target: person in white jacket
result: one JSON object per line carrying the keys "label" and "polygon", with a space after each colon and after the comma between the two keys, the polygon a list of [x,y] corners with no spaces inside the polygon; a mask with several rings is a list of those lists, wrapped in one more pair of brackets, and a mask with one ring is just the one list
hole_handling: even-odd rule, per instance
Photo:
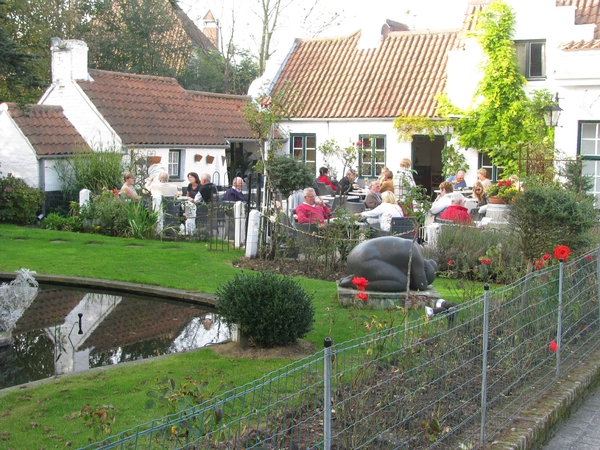
{"label": "person in white jacket", "polygon": [[379,218],[379,227],[381,231],[390,231],[392,218],[398,218],[403,217],[403,212],[398,203],[394,194],[390,191],[387,191],[381,194],[382,202],[379,206],[371,210],[367,210],[357,214],[357,216],[366,218],[371,217],[375,217]]}

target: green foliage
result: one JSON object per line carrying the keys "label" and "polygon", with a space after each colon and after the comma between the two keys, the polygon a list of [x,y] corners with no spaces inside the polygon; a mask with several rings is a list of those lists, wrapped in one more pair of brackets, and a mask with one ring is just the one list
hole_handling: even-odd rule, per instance
{"label": "green foliage", "polygon": [[328,167],[332,178],[337,178],[337,174],[336,165],[340,162],[342,162],[342,176],[345,175],[346,171],[353,168],[357,161],[358,157],[358,151],[355,145],[351,143],[347,147],[341,148],[335,139],[330,139],[318,146],[318,150],[322,156],[324,161],[324,165]]}
{"label": "green foliage", "polygon": [[442,148],[441,153],[441,157],[443,165],[442,172],[444,179],[456,174],[457,170],[462,170],[466,171],[469,169],[469,165],[463,152],[458,151],[453,145],[447,144]]}
{"label": "green foliage", "polygon": [[428,245],[424,247],[425,256],[437,262],[440,276],[451,278],[461,278],[489,282],[508,283],[515,280],[524,273],[524,260],[515,242],[515,236],[500,230],[485,230],[471,226],[453,225],[442,225],[434,246]]}
{"label": "green foliage", "polygon": [[129,225],[127,217],[127,207],[128,203],[111,192],[105,191],[102,195],[93,197],[90,202],[82,206],[80,212],[80,216],[83,221],[85,229],[105,235],[110,236],[126,236]]}
{"label": "green foliage", "polygon": [[54,230],[61,231],[80,231],[83,225],[79,218],[74,216],[68,217],[63,217],[57,213],[49,213],[41,222],[40,226],[44,229]]}
{"label": "green foliage", "polygon": [[314,184],[315,176],[311,169],[303,163],[288,155],[275,155],[268,161],[269,181],[273,190],[282,194],[286,199],[293,191],[305,188]]}
{"label": "green foliage", "polygon": [[584,175],[582,170],[583,162],[580,156],[575,160],[568,160],[559,172],[559,174],[565,178],[564,188],[568,190],[576,193],[580,195],[592,191],[594,187],[594,177],[590,175]]}
{"label": "green foliage", "polygon": [[22,225],[29,225],[34,223],[44,201],[44,193],[38,189],[30,187],[26,184],[24,180],[15,177],[10,173],[5,177],[0,177],[0,222],[5,223],[10,223]]}
{"label": "green foliage", "polygon": [[297,281],[290,277],[276,274],[271,272],[261,272],[256,274],[242,274],[238,275],[218,288],[216,293],[217,299],[217,310],[228,325],[237,324],[240,331],[257,345],[263,347],[283,346],[294,342],[312,330],[315,312],[312,302],[314,297],[308,294]]}
{"label": "green foliage", "polygon": [[156,234],[156,227],[159,215],[159,211],[149,211],[141,200],[136,202],[126,202],[125,211],[131,236],[138,239],[145,239],[154,238]]}
{"label": "green foliage", "polygon": [[488,197],[497,197],[503,200],[507,201],[511,201],[517,196],[519,192],[517,187],[513,186],[512,182],[509,178],[509,180],[500,180],[496,183],[489,186],[486,192]]}
{"label": "green foliage", "polygon": [[87,152],[75,153],[72,158],[59,160],[55,166],[58,178],[61,182],[63,191],[74,193],[78,193],[81,189],[88,189],[95,194],[99,194],[106,190],[119,189],[123,183],[123,156],[121,152],[115,151],[95,151],[93,152]]}
{"label": "green foliage", "polygon": [[436,135],[442,134],[442,130],[451,125],[451,121],[446,119],[442,121],[432,121],[430,117],[426,116],[407,116],[404,113],[394,120],[394,128],[398,134],[398,141],[405,141],[412,142],[413,138],[413,135],[422,134],[427,135],[433,141]]}
{"label": "green foliage", "polygon": [[568,245],[573,252],[582,252],[591,241],[590,232],[598,220],[598,213],[594,208],[594,196],[586,194],[578,194],[557,183],[550,185],[536,184],[528,185],[510,205],[508,221],[516,236],[515,243],[523,255],[524,259],[529,261],[531,270],[532,262],[546,252],[550,252],[558,245]]}
{"label": "green foliage", "polygon": [[110,436],[112,431],[112,425],[116,419],[116,415],[119,411],[115,409],[112,405],[104,405],[94,408],[87,403],[80,411],[79,415],[85,423],[92,431],[92,437],[89,438],[89,442],[95,442],[99,441],[104,437]]}

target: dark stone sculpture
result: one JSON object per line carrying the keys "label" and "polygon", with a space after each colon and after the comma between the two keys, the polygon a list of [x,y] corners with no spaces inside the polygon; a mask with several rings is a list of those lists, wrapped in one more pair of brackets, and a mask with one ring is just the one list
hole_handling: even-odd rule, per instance
{"label": "dark stone sculpture", "polygon": [[[365,277],[369,283],[366,289],[371,291],[394,292],[403,292],[407,290],[407,277],[409,258],[411,262],[410,277],[410,290],[424,290],[434,281],[437,264],[432,260],[426,260],[423,255],[422,247],[411,240],[391,236],[372,239],[364,242],[355,247],[348,256],[347,264],[350,275],[340,280],[339,285],[343,287],[354,287],[351,281],[353,277]],[[412,260],[410,253],[412,245]]]}

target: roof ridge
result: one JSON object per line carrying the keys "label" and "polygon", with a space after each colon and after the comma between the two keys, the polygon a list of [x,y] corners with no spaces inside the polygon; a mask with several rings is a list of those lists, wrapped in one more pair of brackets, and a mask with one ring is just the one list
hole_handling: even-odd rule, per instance
{"label": "roof ridge", "polygon": [[99,69],[89,69],[88,71],[90,75],[108,76],[115,78],[121,78],[142,79],[173,84],[178,84],[177,80],[173,77],[169,77],[152,75],[137,74],[131,73],[111,71]]}
{"label": "roof ridge", "polygon": [[186,94],[193,96],[202,96],[219,98],[223,98],[243,100],[248,100],[252,97],[248,95],[232,94],[220,93],[200,91],[188,90],[184,90]]}

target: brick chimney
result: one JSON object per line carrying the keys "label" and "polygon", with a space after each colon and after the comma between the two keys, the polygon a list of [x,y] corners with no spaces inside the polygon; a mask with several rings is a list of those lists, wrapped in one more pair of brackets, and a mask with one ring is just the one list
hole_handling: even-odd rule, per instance
{"label": "brick chimney", "polygon": [[64,85],[67,81],[78,80],[86,80],[90,79],[88,72],[88,46],[84,41],[78,40],[62,40],[54,36],[51,40],[52,70],[52,84]]}
{"label": "brick chimney", "polygon": [[204,27],[202,31],[204,33],[217,49],[220,49],[218,21],[215,18],[211,11],[209,10],[203,19]]}

